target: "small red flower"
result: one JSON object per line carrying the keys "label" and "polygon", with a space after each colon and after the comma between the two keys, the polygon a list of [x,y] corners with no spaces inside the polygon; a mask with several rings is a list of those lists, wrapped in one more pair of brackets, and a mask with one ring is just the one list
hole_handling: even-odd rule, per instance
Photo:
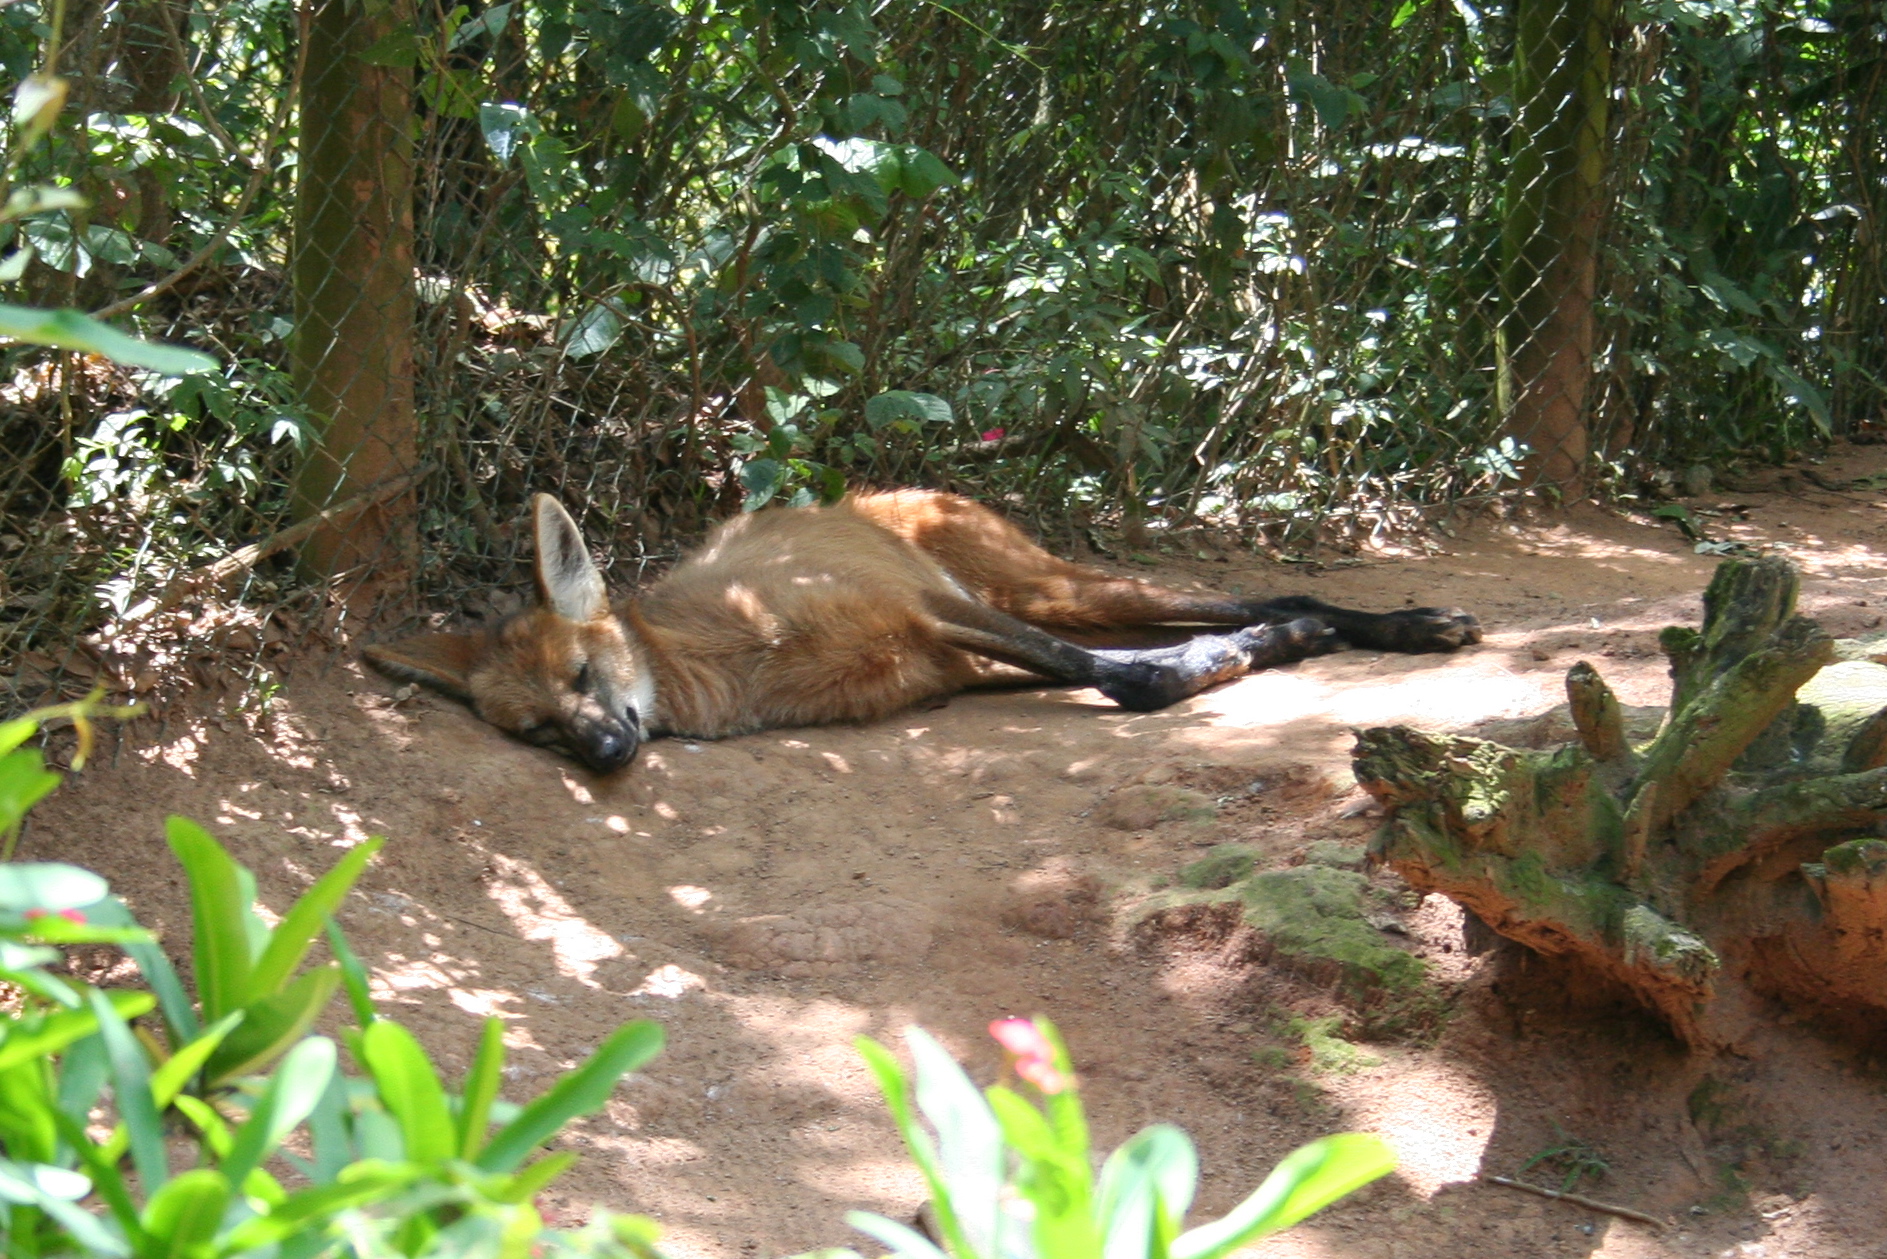
{"label": "small red flower", "polygon": [[989,1032],[1005,1049],[1018,1076],[1049,1096],[1073,1088],[1075,1082],[1072,1076],[1058,1069],[1054,1044],[1030,1019],[1011,1018],[991,1022]]}
{"label": "small red flower", "polygon": [[997,441],[1003,438],[1006,433],[1006,428],[998,427],[982,432],[980,436],[981,440],[990,442]]}

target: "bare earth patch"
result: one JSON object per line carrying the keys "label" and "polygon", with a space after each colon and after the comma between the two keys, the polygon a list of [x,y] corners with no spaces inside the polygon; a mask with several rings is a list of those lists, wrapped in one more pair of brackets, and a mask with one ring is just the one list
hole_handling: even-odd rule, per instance
{"label": "bare earth patch", "polygon": [[[1257,1253],[1375,1259],[1457,1256],[1887,1256],[1878,1205],[1887,1174],[1887,1078],[1871,1053],[1776,1018],[1749,1058],[1690,1058],[1651,1021],[1572,974],[1481,939],[1446,901],[1413,902],[1379,876],[1384,939],[1427,960],[1451,1012],[1429,1035],[1352,1046],[1353,1018],[1338,997],[1225,934],[1135,932],[1134,910],[1219,844],[1249,845],[1263,871],[1365,843],[1374,825],[1348,773],[1349,728],[1392,722],[1513,732],[1561,701],[1565,668],[1593,657],[1626,705],[1662,706],[1667,690],[1656,630],[1696,620],[1715,557],[1696,555],[1675,529],[1581,508],[1556,521],[1475,524],[1436,555],[1381,555],[1318,574],[1177,545],[1162,558],[1162,580],[1323,598],[1370,608],[1457,603],[1482,617],[1488,641],[1451,658],[1342,654],[1251,677],[1159,714],[1123,714],[1090,691],[977,695],[871,727],[785,731],[713,744],[659,741],[628,771],[606,780],[503,738],[451,703],[423,695],[400,699],[350,659],[303,658],[267,712],[143,722],[42,808],[21,845],[25,858],[74,860],[102,871],[178,954],[188,949],[184,885],[160,838],[164,813],[198,818],[258,872],[265,902],[277,907],[367,833],[392,841],[341,915],[388,1009],[461,1070],[485,1014],[508,1021],[514,1097],[535,1093],[624,1019],[654,1016],[668,1025],[672,1049],[567,1139],[585,1158],[548,1198],[555,1219],[573,1223],[592,1200],[658,1216],[677,1256],[729,1259],[853,1243],[839,1216],[855,1206],[907,1217],[923,1196],[850,1040],[923,1023],[988,1080],[999,1058],[982,1029],[992,1017],[1047,1012],[1065,1028],[1104,1147],[1155,1119],[1182,1123],[1201,1145],[1201,1213],[1227,1210],[1292,1146],[1330,1130],[1372,1128],[1399,1148],[1403,1170]],[[1761,487],[1693,500],[1714,537],[1786,546],[1804,569],[1804,609],[1838,636],[1877,628],[1887,607],[1887,493],[1831,492],[1788,474],[1760,474]],[[1477,1183],[1477,1173],[1515,1175],[1535,1154],[1575,1146],[1610,1168],[1578,1189],[1673,1221],[1665,1232]],[[1887,452],[1856,448],[1817,469],[1836,482],[1887,468]]]}

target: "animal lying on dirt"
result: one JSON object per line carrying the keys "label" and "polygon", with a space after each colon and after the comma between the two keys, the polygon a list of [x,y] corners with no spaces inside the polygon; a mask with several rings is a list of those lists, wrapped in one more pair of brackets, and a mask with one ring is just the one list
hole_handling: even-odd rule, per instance
{"label": "animal lying on dirt", "polygon": [[[1418,608],[1378,614],[1340,609],[1305,596],[1262,600],[1175,591],[1056,559],[999,515],[964,498],[935,491],[854,494],[833,506],[771,509],[730,519],[646,593],[612,605],[575,522],[553,497],[535,496],[533,519],[540,604],[482,631],[426,634],[366,649],[367,659],[390,677],[420,682],[469,703],[482,719],[528,742],[562,749],[599,773],[626,766],[644,738],[663,734],[702,738],[829,722],[867,722],[967,688],[1039,680],[1095,687],[1125,709],[1156,710],[1247,671],[1349,646],[1404,652],[1448,651],[1481,639],[1476,619],[1458,610]],[[1055,635],[1160,625],[1236,627],[1164,648],[1086,649]]]}

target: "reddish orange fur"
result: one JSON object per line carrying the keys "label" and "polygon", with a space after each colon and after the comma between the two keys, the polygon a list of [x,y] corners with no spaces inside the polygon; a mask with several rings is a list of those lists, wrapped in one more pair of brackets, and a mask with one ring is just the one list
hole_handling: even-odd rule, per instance
{"label": "reddish orange fur", "polygon": [[[1013,679],[1018,672],[974,650],[992,637],[970,617],[939,615],[974,599],[1039,627],[1102,628],[1183,619],[1199,610],[1202,599],[1070,564],[1045,553],[1009,522],[969,500],[925,490],[855,495],[832,507],[762,511],[728,521],[650,590],[579,621],[542,606],[478,635],[432,635],[368,649],[380,668],[469,698],[482,717],[516,734],[585,720],[570,677],[582,663],[605,671],[606,692],[626,696],[653,677],[653,711],[639,713],[646,730],[707,737],[785,726],[875,719],[994,678]],[[540,560],[540,589],[551,600]]]}

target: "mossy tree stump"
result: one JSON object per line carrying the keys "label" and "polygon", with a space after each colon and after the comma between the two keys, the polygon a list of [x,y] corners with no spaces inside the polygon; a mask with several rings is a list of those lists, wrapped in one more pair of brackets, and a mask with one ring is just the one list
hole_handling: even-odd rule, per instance
{"label": "mossy tree stump", "polygon": [[1741,1038],[1750,991],[1836,1015],[1872,1033],[1887,1028],[1887,781],[1887,671],[1858,643],[1838,644],[1812,621],[1794,614],[1799,577],[1786,560],[1768,557],[1724,562],[1707,589],[1702,630],[1671,627],[1660,638],[1674,680],[1672,706],[1657,737],[1635,748],[1625,733],[1618,702],[1595,669],[1581,661],[1566,678],[1577,743],[1546,752],[1515,749],[1483,740],[1391,727],[1360,732],[1355,753],[1356,777],[1389,811],[1371,851],[1419,889],[1447,894],[1502,934],[1547,955],[1575,955],[1637,996],[1692,1045],[1726,1044]]}

